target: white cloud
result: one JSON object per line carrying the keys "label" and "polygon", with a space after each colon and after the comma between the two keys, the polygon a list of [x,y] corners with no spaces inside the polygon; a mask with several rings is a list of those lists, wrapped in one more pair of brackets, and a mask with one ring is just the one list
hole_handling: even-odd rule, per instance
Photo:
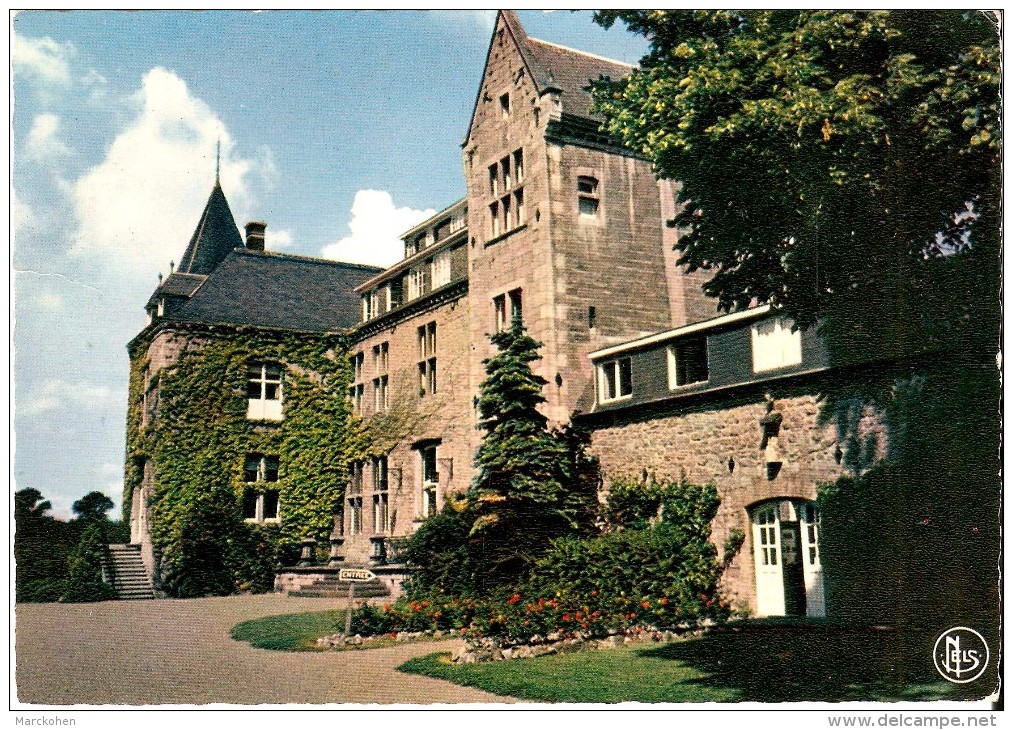
{"label": "white cloud", "polygon": [[79,382],[70,383],[65,381],[50,379],[42,382],[27,395],[19,409],[22,415],[36,415],[50,411],[68,407],[87,407],[91,408],[120,399],[120,394],[108,386]]}
{"label": "white cloud", "polygon": [[406,207],[396,208],[389,192],[377,190],[358,190],[351,207],[350,235],[324,247],[321,252],[322,257],[353,263],[388,266],[403,258],[404,249],[399,235],[437,212],[433,209],[419,210]]}
{"label": "white cloud", "polygon": [[269,251],[287,249],[294,246],[294,239],[292,233],[288,229],[278,230],[272,230],[269,225],[266,232],[265,248]]}
{"label": "white cloud", "polygon": [[432,10],[431,13],[438,19],[456,24],[477,25],[480,29],[491,31],[494,27],[497,14],[497,10]]}
{"label": "white cloud", "polygon": [[76,49],[72,43],[62,44],[48,37],[35,38],[14,34],[11,47],[12,63],[15,73],[22,73],[43,82],[65,85],[70,82],[70,58],[75,55]]}
{"label": "white cloud", "polygon": [[13,216],[14,230],[16,234],[32,227],[36,220],[32,207],[16,196],[13,201]]}
{"label": "white cloud", "polygon": [[154,68],[144,76],[141,88],[133,98],[138,114],[112,142],[103,161],[76,180],[71,191],[78,223],[71,252],[83,255],[97,255],[105,260],[140,267],[146,272],[167,268],[169,260],[178,260],[193,231],[211,189],[215,166],[216,143],[221,142],[221,182],[237,220],[248,207],[249,195],[245,180],[255,163],[237,156],[231,136],[215,113],[203,101],[193,96],[182,79],[166,69]]}
{"label": "white cloud", "polygon": [[56,114],[46,113],[37,115],[34,119],[25,144],[24,152],[27,159],[40,162],[53,159],[71,154],[71,150],[59,137],[60,118]]}

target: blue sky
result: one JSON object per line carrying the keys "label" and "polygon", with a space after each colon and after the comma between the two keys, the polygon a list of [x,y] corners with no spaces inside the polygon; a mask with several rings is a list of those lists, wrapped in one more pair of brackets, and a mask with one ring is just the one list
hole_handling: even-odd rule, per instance
{"label": "blue sky", "polygon": [[[217,140],[222,144],[221,182],[240,226],[252,218],[268,222],[269,249],[387,266],[399,257],[398,233],[464,195],[460,147],[478,87],[495,11],[484,11],[166,12],[23,12],[13,20],[15,347],[15,489],[34,487],[53,503],[55,515],[69,516],[71,502],[97,488],[120,504],[128,364],[125,345],[144,325],[143,306],[162,273],[182,254],[213,184]],[[607,32],[592,23],[589,13],[519,11],[529,35],[635,64],[647,49],[644,40],[617,26]]]}

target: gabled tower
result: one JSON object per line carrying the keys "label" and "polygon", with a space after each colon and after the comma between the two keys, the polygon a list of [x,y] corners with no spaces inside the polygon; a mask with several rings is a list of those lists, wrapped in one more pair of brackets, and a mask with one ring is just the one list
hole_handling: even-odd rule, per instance
{"label": "gabled tower", "polygon": [[594,114],[588,85],[601,77],[616,79],[631,73],[632,66],[526,36],[514,11],[499,12],[469,128],[463,144],[469,215],[472,308],[473,374],[482,377],[481,360],[492,353],[486,336],[504,323],[503,309],[519,310],[530,334],[544,344],[536,369],[548,380],[546,414],[555,421],[566,421],[593,380],[587,353],[617,341],[711,317],[715,307],[702,294],[699,275],[689,277],[676,267],[675,232],[663,224],[675,214],[675,183],[656,180],[648,160],[615,143],[600,131],[601,119]]}
{"label": "gabled tower", "polygon": [[178,269],[180,273],[205,275],[211,273],[225,258],[234,249],[243,247],[243,241],[226,198],[217,178],[215,184],[192,237],[180,262]]}

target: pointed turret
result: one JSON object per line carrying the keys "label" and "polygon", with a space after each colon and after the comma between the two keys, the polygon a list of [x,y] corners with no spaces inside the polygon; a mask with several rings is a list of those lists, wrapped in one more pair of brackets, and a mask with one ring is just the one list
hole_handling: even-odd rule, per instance
{"label": "pointed turret", "polygon": [[228,203],[220,185],[217,180],[193,235],[179,264],[178,273],[209,275],[232,250],[243,247],[243,241]]}

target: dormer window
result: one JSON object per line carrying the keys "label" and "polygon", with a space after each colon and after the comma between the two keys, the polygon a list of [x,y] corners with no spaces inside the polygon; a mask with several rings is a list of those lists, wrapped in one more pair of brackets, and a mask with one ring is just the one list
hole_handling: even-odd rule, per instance
{"label": "dormer window", "polygon": [[282,420],[282,366],[276,363],[254,361],[248,364],[248,403],[247,420]]}
{"label": "dormer window", "polygon": [[682,338],[668,348],[668,372],[670,389],[707,381],[709,376],[707,356],[707,340],[705,335]]}
{"label": "dormer window", "polygon": [[801,346],[801,331],[797,329],[793,332],[791,320],[780,317],[756,323],[752,327],[751,334],[753,361],[753,372],[760,372],[792,366],[800,364],[802,359]]}
{"label": "dormer window", "polygon": [[598,372],[598,382],[599,402],[605,402],[627,398],[632,396],[632,357],[623,357],[599,365]]}

